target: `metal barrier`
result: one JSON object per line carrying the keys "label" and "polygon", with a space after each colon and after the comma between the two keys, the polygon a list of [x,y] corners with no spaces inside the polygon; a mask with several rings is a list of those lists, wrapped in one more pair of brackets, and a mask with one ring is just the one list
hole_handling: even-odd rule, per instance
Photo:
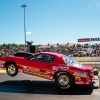
{"label": "metal barrier", "polygon": [[74,59],[80,62],[100,62],[100,57],[71,57]]}
{"label": "metal barrier", "polygon": [[73,57],[73,59],[74,59],[85,65],[92,65],[94,68],[95,66],[99,68],[100,71],[100,57]]}
{"label": "metal barrier", "polygon": [[99,84],[98,88],[100,88],[100,67],[98,68],[99,67],[94,67],[94,70],[97,71],[98,71],[98,76],[97,74],[98,79],[94,79],[94,80],[98,80]]}
{"label": "metal barrier", "polygon": [[99,89],[100,87],[100,75],[98,75],[99,77]]}
{"label": "metal barrier", "polygon": [[[98,88],[100,88],[100,75],[98,75],[98,79],[94,79],[92,80],[97,80],[99,81],[99,85]],[[93,81],[93,85],[94,84],[96,83]]]}

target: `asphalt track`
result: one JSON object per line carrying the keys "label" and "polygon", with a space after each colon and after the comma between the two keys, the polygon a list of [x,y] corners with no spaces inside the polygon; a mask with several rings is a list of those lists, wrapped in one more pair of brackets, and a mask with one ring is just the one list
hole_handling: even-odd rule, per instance
{"label": "asphalt track", "polygon": [[8,76],[5,72],[5,70],[0,70],[0,100],[100,100],[100,88],[98,88],[98,80],[96,80],[96,82],[95,86],[75,86],[72,88],[68,90],[62,90],[56,87],[55,83],[52,81],[50,81],[40,78],[29,75],[19,73],[17,76],[13,77]]}

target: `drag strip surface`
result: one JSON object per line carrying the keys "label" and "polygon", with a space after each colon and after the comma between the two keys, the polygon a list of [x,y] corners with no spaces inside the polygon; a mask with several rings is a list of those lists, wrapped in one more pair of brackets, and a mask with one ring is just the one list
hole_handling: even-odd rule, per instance
{"label": "drag strip surface", "polygon": [[29,75],[23,74],[18,74],[17,76],[13,77],[8,76],[6,73],[0,73],[0,100],[7,100],[5,99],[10,100],[79,100],[79,99],[83,100],[87,99],[85,100],[99,100],[100,98],[100,89],[98,87],[88,86],[75,86],[72,88],[68,90],[62,90],[57,87],[56,86],[54,82],[55,81],[50,81],[40,78]]}

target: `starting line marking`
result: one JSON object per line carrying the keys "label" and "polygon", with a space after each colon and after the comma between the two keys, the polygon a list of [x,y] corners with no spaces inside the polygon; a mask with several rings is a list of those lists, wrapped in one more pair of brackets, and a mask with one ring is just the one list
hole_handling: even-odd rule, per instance
{"label": "starting line marking", "polygon": [[6,73],[6,70],[0,70],[0,73]]}

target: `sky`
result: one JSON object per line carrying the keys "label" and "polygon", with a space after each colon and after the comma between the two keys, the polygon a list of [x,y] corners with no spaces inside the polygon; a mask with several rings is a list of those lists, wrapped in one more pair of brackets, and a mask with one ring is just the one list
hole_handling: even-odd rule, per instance
{"label": "sky", "polygon": [[50,44],[54,44],[61,43],[59,44],[66,43],[77,43],[77,39],[80,38],[91,38],[100,37],[100,0],[0,0],[0,44],[6,43],[6,44],[10,43],[23,44],[25,43],[24,28],[24,8],[20,8],[22,4],[26,4],[27,7],[25,9],[25,16],[26,34],[26,40],[29,41],[33,41],[33,44],[38,45],[36,44],[40,44],[44,45],[50,43]]}

